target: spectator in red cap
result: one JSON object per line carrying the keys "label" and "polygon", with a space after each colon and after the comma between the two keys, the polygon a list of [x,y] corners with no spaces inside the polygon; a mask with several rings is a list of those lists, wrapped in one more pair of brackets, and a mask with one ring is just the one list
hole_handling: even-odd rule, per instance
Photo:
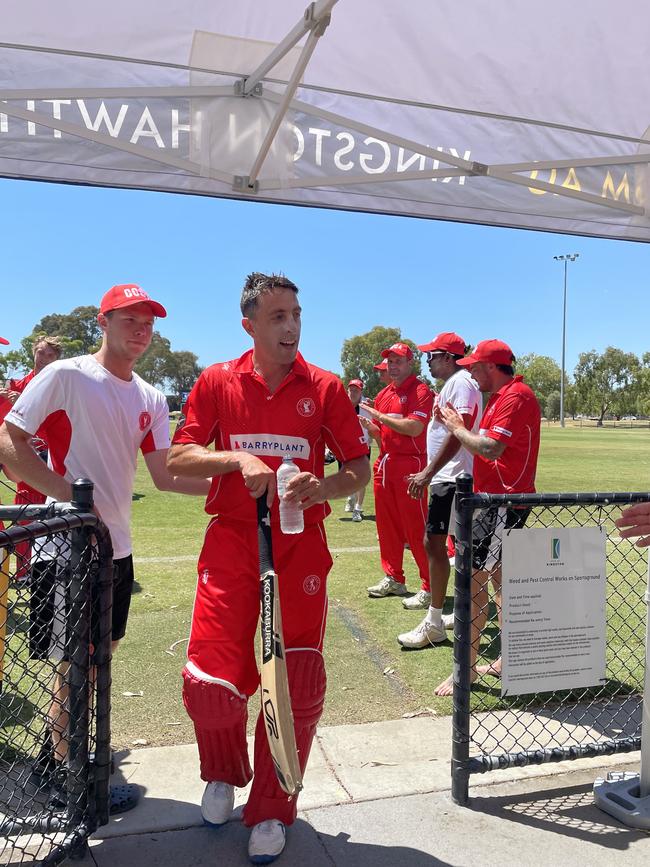
{"label": "spectator in red cap", "polygon": [[380,363],[373,365],[373,368],[379,372],[379,377],[382,383],[386,386],[392,383],[388,374],[388,367],[387,362],[384,358]]}
{"label": "spectator in red cap", "polygon": [[409,476],[409,494],[416,499],[422,498],[429,489],[429,504],[424,541],[425,550],[428,557],[431,593],[420,592],[414,597],[403,600],[404,608],[429,608],[425,619],[414,629],[398,636],[398,643],[411,650],[446,641],[446,633],[442,613],[450,572],[447,544],[457,477],[464,472],[472,472],[472,455],[435,415],[435,406],[453,406],[462,417],[466,429],[477,433],[482,402],[477,383],[460,363],[465,354],[465,340],[453,332],[445,332],[418,348],[426,353],[430,371],[434,380],[442,380],[444,384],[434,403],[434,416],[427,427],[427,452],[429,463],[420,473]]}
{"label": "spectator in red cap", "polygon": [[[364,383],[359,379],[353,379],[348,382],[347,390],[348,396],[358,416],[368,418],[367,408],[362,405]],[[352,522],[361,522],[363,519],[363,504],[366,490],[365,486],[347,498],[345,508],[346,513],[352,512]],[[361,434],[368,449],[367,454],[368,459],[370,459],[371,447],[371,438],[369,433],[362,425],[361,430]]]}
{"label": "spectator in red cap", "polygon": [[[533,392],[514,371],[515,358],[509,346],[498,340],[487,340],[479,343],[471,354],[460,360],[459,365],[468,367],[480,390],[491,394],[482,417],[478,434],[467,429],[462,416],[452,406],[439,404],[435,415],[473,456],[474,487],[477,492],[500,494],[530,493],[535,491],[535,479],[540,437],[540,413],[539,404]],[[493,582],[500,612],[501,562],[501,538],[504,530],[523,528],[531,509],[513,507],[504,509],[488,508],[475,513],[473,529],[472,627],[471,656],[472,667],[480,673],[500,676],[500,659],[489,665],[476,668],[476,659],[480,637],[486,621],[488,598],[488,578]],[[433,691],[438,695],[451,695],[454,686],[451,675]]]}
{"label": "spectator in red cap", "polygon": [[413,352],[405,343],[397,342],[381,353],[386,362],[391,383],[378,394],[372,407],[365,407],[370,419],[359,418],[361,423],[374,437],[381,437],[381,451],[374,468],[374,485],[376,518],[381,560],[384,577],[375,585],[368,588],[369,597],[408,596],[403,568],[404,545],[408,543],[419,570],[422,590],[428,593],[430,589],[428,563],[423,544],[426,510],[422,499],[409,497],[407,477],[422,470],[426,462],[426,426],[431,416],[433,395],[429,388],[413,375]]}
{"label": "spectator in red cap", "polygon": [[[152,479],[158,489],[206,495],[210,487],[206,479],[177,479],[165,467],[169,442],[169,413],[165,396],[134,373],[134,366],[151,344],[155,316],[166,317],[166,309],[135,284],[113,286],[102,298],[97,320],[103,333],[101,348],[95,354],[56,361],[46,367],[19,397],[0,428],[0,462],[7,465],[11,473],[54,500],[66,502],[72,499],[71,483],[78,478],[90,478],[94,483],[94,502],[110,533],[114,554],[112,627],[113,651],[125,633],[134,579],[130,527],[131,505],[137,455],[141,451]],[[67,754],[67,702],[66,667],[52,626],[62,615],[54,611],[57,562],[42,555],[32,566],[32,580],[41,586],[42,605],[31,605],[30,652],[35,658],[50,658],[59,664],[52,692],[54,698],[50,711],[51,729],[40,760],[64,761]],[[134,806],[139,796],[136,786],[113,790],[111,812],[121,812]],[[41,460],[33,446],[33,437],[39,429],[49,445],[48,465]]]}

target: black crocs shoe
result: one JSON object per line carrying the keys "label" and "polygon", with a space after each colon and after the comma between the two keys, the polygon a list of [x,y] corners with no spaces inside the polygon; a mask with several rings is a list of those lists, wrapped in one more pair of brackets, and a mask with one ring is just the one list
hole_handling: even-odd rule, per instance
{"label": "black crocs shoe", "polygon": [[140,799],[140,791],[139,787],[133,784],[110,785],[110,800],[109,815],[115,815],[126,812],[136,807]]}

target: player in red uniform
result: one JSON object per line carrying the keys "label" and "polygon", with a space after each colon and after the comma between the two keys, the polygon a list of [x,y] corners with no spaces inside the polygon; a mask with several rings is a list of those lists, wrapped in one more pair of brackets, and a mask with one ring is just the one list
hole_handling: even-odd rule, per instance
{"label": "player in red uniform", "polygon": [[376,518],[382,568],[386,576],[377,584],[368,588],[369,596],[377,598],[391,595],[404,596],[408,594],[403,569],[404,544],[408,543],[419,570],[422,590],[430,591],[428,561],[423,542],[426,518],[426,505],[422,499],[414,500],[408,493],[408,476],[421,471],[427,465],[426,428],[432,412],[433,392],[412,373],[413,352],[406,344],[398,342],[382,352],[382,357],[386,359],[391,383],[378,394],[372,407],[365,407],[371,419],[360,418],[360,423],[375,436],[381,436],[381,451],[374,467],[374,486]]}
{"label": "player in red uniform", "polygon": [[[198,564],[198,581],[183,689],[184,704],[194,723],[201,761],[201,776],[207,783],[201,804],[205,821],[218,826],[229,819],[234,800],[234,786],[246,786],[252,775],[246,748],[247,701],[260,684],[253,645],[260,610],[256,499],[265,495],[270,506],[275,565],[279,578],[288,676],[300,764],[304,769],[324,702],[326,681],[322,650],[327,605],[326,578],[332,564],[322,524],[329,511],[326,499],[344,497],[364,486],[370,477],[366,450],[356,414],[338,378],[305,362],[298,352],[301,323],[296,287],[287,277],[254,273],[248,277],[241,298],[242,325],[253,340],[253,349],[234,361],[213,365],[201,374],[185,406],[186,420],[175,434],[168,463],[173,474],[214,478],[205,509],[212,516]],[[242,818],[252,829],[248,853],[253,863],[270,863],[284,848],[286,826],[296,818],[296,798],[287,798],[277,781],[261,716],[255,732],[253,785]],[[284,455],[289,453],[302,471],[290,481],[286,499],[299,503],[304,511],[304,533],[285,537],[279,528],[275,473]],[[325,444],[343,464],[338,473],[323,478]]]}
{"label": "player in red uniform", "polygon": [[[18,397],[32,380],[37,375],[49,364],[59,359],[62,353],[62,345],[58,337],[41,336],[35,340],[33,346],[33,353],[34,367],[27,375],[20,379],[9,379],[8,397],[12,405]],[[14,501],[15,505],[42,504],[46,502],[46,496],[22,480],[16,482],[16,495]],[[29,566],[31,547],[29,542],[16,544],[16,559],[17,563],[16,578],[25,577],[29,570]],[[43,439],[36,437],[33,444],[41,459],[47,462],[47,445]]]}
{"label": "player in red uniform", "polygon": [[[482,415],[479,434],[467,430],[462,418],[451,405],[437,408],[437,416],[473,456],[474,487],[477,492],[501,494],[534,492],[541,423],[539,404],[533,392],[514,371],[515,358],[510,347],[498,339],[479,342],[471,354],[458,361],[458,365],[468,367],[480,390],[492,394]],[[503,509],[489,508],[475,512],[473,530],[472,624],[471,659],[475,666],[481,630],[485,627],[488,598],[488,579],[492,580],[497,596],[497,604],[500,610],[501,573],[500,569],[501,547],[500,540],[504,529],[516,529],[524,526],[530,510],[513,508]],[[438,695],[451,695],[454,681],[450,676],[433,691]],[[500,659],[476,670],[483,674],[500,675]]]}

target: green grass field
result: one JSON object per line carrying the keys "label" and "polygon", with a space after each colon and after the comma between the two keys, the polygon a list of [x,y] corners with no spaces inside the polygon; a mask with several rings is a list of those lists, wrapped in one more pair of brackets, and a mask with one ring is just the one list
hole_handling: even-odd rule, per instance
{"label": "green grass field", "polygon": [[[199,500],[156,492],[142,466],[138,472],[133,517],[137,585],[132,604],[128,634],[113,662],[113,744],[129,747],[136,739],[153,744],[191,742],[193,731],[182,706],[180,673],[183,666],[195,583],[195,563],[207,520]],[[372,493],[368,490],[365,503],[368,520],[356,525],[343,512],[343,502],[335,502],[326,526],[335,564],[329,579],[330,609],[326,646],[329,687],[323,724],[356,723],[393,718],[431,708],[440,713],[450,713],[451,700],[434,698],[432,688],[451,671],[451,642],[421,651],[403,652],[394,637],[418,623],[421,613],[404,611],[398,598],[370,600],[365,589],[381,577],[378,554],[376,541]],[[636,430],[544,427],[537,482],[539,491],[629,491],[646,489],[650,480],[650,430]],[[417,589],[416,573],[410,553],[405,552],[407,579],[412,589]],[[619,653],[628,648],[630,635],[612,636],[612,650]],[[630,549],[634,562],[639,557]]]}

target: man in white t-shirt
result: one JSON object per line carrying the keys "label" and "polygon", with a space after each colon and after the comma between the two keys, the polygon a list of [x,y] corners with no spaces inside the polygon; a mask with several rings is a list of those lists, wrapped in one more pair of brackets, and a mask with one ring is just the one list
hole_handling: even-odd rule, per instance
{"label": "man in white t-shirt", "polygon": [[[138,452],[142,451],[148,471],[158,489],[205,496],[209,488],[208,480],[175,478],[167,471],[166,458],[170,442],[168,408],[165,396],[134,373],[132,369],[151,343],[155,318],[166,316],[165,308],[134,284],[114,285],[102,298],[98,320],[104,338],[98,353],[54,362],[33,379],[8,413],[0,430],[0,463],[52,500],[67,502],[72,498],[71,482],[83,476],[94,481],[94,505],[110,532],[114,555],[114,583],[112,625],[113,652],[125,634],[132,589],[134,581],[130,529],[131,505]],[[29,648],[33,656],[53,658],[64,666],[50,606],[43,605],[41,610],[32,610],[34,640]],[[67,714],[64,709],[63,667],[52,690],[54,695],[51,732],[55,760],[64,761],[67,751]],[[31,441],[38,430],[49,445],[48,465],[40,459]],[[126,797],[123,791],[112,812],[136,805],[136,789]],[[52,572],[51,559],[45,549],[38,556]]]}
{"label": "man in white t-shirt", "polygon": [[[427,430],[427,454],[429,463],[422,471],[409,477],[409,494],[416,499],[425,496],[428,485],[430,495],[425,537],[425,548],[429,563],[431,594],[419,607],[427,605],[429,609],[423,621],[413,630],[398,636],[398,642],[405,648],[419,648],[446,641],[446,634],[442,614],[450,572],[447,543],[457,476],[464,472],[472,473],[473,457],[437,418],[436,407],[452,406],[461,415],[468,430],[478,433],[482,401],[478,386],[467,370],[456,363],[465,355],[465,341],[452,331],[439,334],[432,342],[417,347],[426,353],[432,378],[445,381],[434,406],[434,413]],[[415,608],[416,597],[402,601],[405,607]]]}

